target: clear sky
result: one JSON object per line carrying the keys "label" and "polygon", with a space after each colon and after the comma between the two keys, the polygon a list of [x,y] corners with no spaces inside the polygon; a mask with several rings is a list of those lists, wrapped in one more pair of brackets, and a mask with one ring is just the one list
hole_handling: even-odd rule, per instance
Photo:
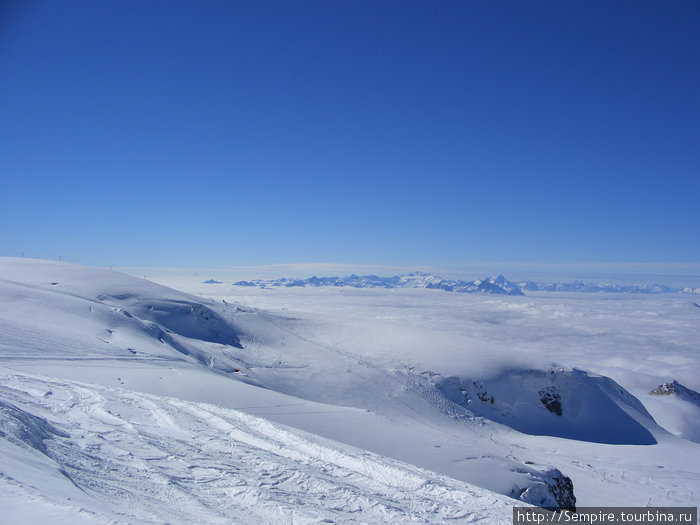
{"label": "clear sky", "polygon": [[0,255],[55,258],[93,265],[150,266],[211,266],[322,262],[392,265],[461,265],[475,263],[700,262],[700,2],[691,1],[353,1],[1,0],[0,13]]}

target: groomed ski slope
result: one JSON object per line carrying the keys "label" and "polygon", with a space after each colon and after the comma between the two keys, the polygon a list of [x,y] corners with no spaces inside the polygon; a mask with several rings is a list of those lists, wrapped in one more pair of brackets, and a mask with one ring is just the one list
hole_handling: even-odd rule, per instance
{"label": "groomed ski slope", "polygon": [[510,523],[512,500],[462,482],[286,427],[242,412],[216,406],[21,373],[0,371],[0,429],[6,438],[1,440],[0,501],[4,520],[14,523],[44,522],[59,523],[93,522],[156,523],[295,523]]}

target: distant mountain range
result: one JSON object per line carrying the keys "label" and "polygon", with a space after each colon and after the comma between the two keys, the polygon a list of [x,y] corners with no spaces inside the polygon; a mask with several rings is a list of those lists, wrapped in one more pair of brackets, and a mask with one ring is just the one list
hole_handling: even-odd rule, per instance
{"label": "distant mountain range", "polygon": [[[522,295],[526,292],[542,291],[555,292],[588,292],[652,294],[681,292],[688,293],[700,293],[700,289],[686,288],[682,289],[674,288],[661,284],[641,284],[623,285],[604,282],[597,283],[577,281],[545,284],[532,281],[510,281],[502,275],[474,280],[447,280],[433,274],[421,272],[417,272],[389,277],[382,277],[374,275],[338,277],[313,277],[306,279],[283,278],[274,280],[235,281],[234,286],[242,286],[264,288],[297,287],[342,287],[365,288],[415,288],[438,289],[452,292],[509,295]],[[210,283],[215,281],[204,281]]]}

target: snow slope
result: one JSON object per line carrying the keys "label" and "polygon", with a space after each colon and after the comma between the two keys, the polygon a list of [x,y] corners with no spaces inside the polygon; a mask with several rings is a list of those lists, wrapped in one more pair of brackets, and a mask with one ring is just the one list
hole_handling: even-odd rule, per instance
{"label": "snow slope", "polygon": [[649,404],[653,406],[659,422],[666,428],[678,435],[700,444],[700,393],[688,388],[674,380],[663,384],[650,391]]}
{"label": "snow slope", "polygon": [[[619,344],[590,314],[591,302],[509,296],[494,298],[420,290],[252,289],[232,297],[230,285],[184,281],[175,284],[196,296],[114,272],[43,261],[0,259],[0,365],[4,421],[21,421],[38,430],[39,439],[2,442],[15,458],[12,474],[6,466],[3,493],[19,514],[37,508],[26,504],[46,498],[48,508],[88,519],[178,521],[167,505],[179,505],[185,512],[199,512],[213,522],[226,519],[252,523],[269,521],[273,507],[285,509],[274,519],[380,523],[412,520],[434,523],[455,515],[444,499],[412,501],[410,485],[390,489],[368,488],[376,480],[347,488],[347,465],[361,457],[400,471],[475,496],[457,496],[464,514],[457,522],[488,516],[488,521],[510,520],[509,501],[484,489],[536,504],[549,504],[570,476],[579,505],[696,505],[700,478],[699,445],[661,429],[648,412],[639,387],[653,376],[622,352],[600,361],[593,350],[583,360],[576,350],[584,344],[604,342],[601,352]],[[284,483],[286,492],[270,492],[251,469],[240,482],[251,495],[252,515],[237,509],[221,508],[214,495],[234,478],[212,466],[229,460],[203,451],[204,444],[231,441],[241,450],[253,445],[240,435],[257,434],[256,450],[239,458],[241,466],[256,456],[309,476]],[[673,345],[666,354],[667,361],[691,369],[696,365],[685,341],[693,340],[693,327],[676,315],[674,327],[658,327]],[[284,456],[293,449],[281,434],[309,443],[306,448],[336,451],[321,454],[328,484],[323,485],[301,455]],[[85,481],[69,469],[91,472],[73,452],[88,449],[113,477]],[[142,501],[124,514],[123,488],[139,482],[138,494],[151,494],[159,506]],[[156,456],[180,460],[147,461],[135,472],[123,450],[161,450]],[[332,506],[308,497],[305,486],[348,491]],[[62,471],[88,494],[89,502],[65,507],[71,482]],[[51,465],[55,474],[43,489],[31,465]],[[644,342],[651,323],[646,318],[634,340]],[[482,496],[497,502],[490,513],[479,501]],[[272,429],[262,437],[250,429],[259,424]],[[260,442],[278,442],[284,451],[265,449]],[[192,500],[175,490],[180,478]],[[181,444],[200,439],[198,451]],[[674,313],[686,312],[674,301],[670,306]],[[622,325],[637,330],[631,316]],[[629,309],[640,316],[640,302]],[[618,382],[597,375],[611,373]],[[552,402],[557,394],[561,415]],[[553,341],[566,350],[554,351]],[[147,514],[163,506],[162,514]]]}
{"label": "snow slope", "polygon": [[[448,523],[486,519],[490,522],[507,523],[511,505],[505,497],[420,469],[284,427],[261,418],[217,406],[33,375],[3,371],[0,376],[0,422],[3,465],[0,475],[0,496],[5,518],[18,523],[41,517],[56,523],[56,513],[68,516],[67,523],[77,516],[94,522],[245,523],[396,523],[403,522]],[[32,506],[21,506],[22,499]]]}
{"label": "snow slope", "polygon": [[448,399],[469,409],[474,413],[502,423],[527,434],[552,436],[598,443],[640,445],[657,444],[649,429],[655,427],[655,422],[640,402],[611,379],[576,370],[555,369],[548,371],[517,369],[508,371],[486,381],[461,380],[455,377],[443,378],[431,376],[431,380]]}

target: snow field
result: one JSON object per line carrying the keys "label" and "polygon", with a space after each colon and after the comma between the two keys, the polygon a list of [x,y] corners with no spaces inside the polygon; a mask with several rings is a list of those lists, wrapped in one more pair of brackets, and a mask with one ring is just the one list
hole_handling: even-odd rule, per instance
{"label": "snow field", "polygon": [[[0,398],[24,413],[46,420],[63,434],[42,439],[54,468],[96,500],[96,510],[89,509],[97,520],[188,523],[467,523],[487,518],[489,523],[509,523],[511,501],[485,490],[372,454],[320,439],[241,412],[210,405],[1,370]],[[16,433],[14,443],[33,457],[41,453],[36,444]],[[31,488],[16,480],[12,492],[31,498]],[[46,496],[52,507],[66,503],[50,493]],[[22,478],[2,471],[3,483]],[[23,509],[14,509],[19,523],[25,516]]]}

